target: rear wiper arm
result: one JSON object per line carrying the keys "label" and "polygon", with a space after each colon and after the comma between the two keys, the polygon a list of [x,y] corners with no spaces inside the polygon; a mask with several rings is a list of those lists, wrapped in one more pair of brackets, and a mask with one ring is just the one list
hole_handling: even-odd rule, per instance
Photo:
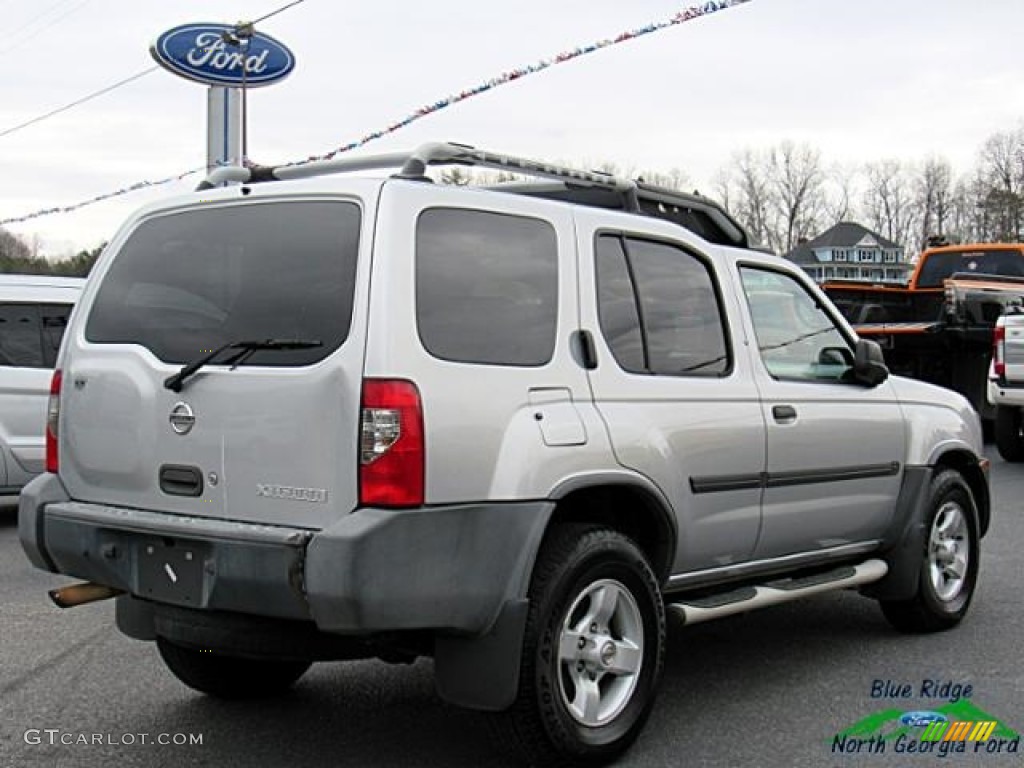
{"label": "rear wiper arm", "polygon": [[164,380],[164,387],[175,392],[181,392],[185,380],[229,350],[236,350],[235,354],[226,358],[223,363],[236,367],[257,351],[266,350],[290,350],[314,348],[322,346],[322,342],[318,340],[284,339],[266,339],[259,340],[230,342],[186,364],[176,373]]}

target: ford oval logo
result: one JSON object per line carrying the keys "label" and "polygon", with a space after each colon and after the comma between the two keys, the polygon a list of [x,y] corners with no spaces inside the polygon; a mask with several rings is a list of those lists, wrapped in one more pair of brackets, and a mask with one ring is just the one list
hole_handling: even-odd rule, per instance
{"label": "ford oval logo", "polygon": [[944,714],[933,711],[911,711],[904,714],[900,719],[900,723],[913,727],[925,727],[935,722],[946,722],[948,719]]}
{"label": "ford oval logo", "polygon": [[269,85],[286,77],[294,69],[295,59],[290,50],[280,42],[266,34],[255,32],[244,46],[229,44],[224,37],[236,31],[236,26],[216,23],[193,23],[176,27],[160,35],[150,48],[151,55],[164,68],[187,79],[211,85],[235,87],[244,85],[250,87]]}
{"label": "ford oval logo", "polygon": [[169,416],[169,421],[174,432],[180,435],[185,435],[191,431],[195,423],[195,416],[191,407],[187,403],[179,402],[174,405]]}

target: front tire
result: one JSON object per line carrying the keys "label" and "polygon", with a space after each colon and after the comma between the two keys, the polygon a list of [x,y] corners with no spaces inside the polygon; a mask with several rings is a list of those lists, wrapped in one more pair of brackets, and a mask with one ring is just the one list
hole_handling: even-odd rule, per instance
{"label": "front tire", "polygon": [[1021,409],[1016,406],[996,406],[994,437],[998,451],[1004,460],[1015,463],[1024,461],[1024,435],[1022,435],[1022,416]]}
{"label": "front tire", "polygon": [[183,646],[159,636],[156,642],[160,654],[167,667],[181,682],[194,689],[218,698],[229,699],[263,698],[281,694],[293,685],[311,666],[311,662],[241,658]]}
{"label": "front tire", "polygon": [[970,489],[957,471],[942,470],[931,482],[928,499],[928,513],[925,519],[926,533],[923,551],[915,554],[921,560],[917,593],[909,600],[880,602],[883,614],[896,629],[910,633],[926,633],[950,629],[961,621],[967,611],[975,590],[979,566],[979,547],[976,509]]}
{"label": "front tire", "polygon": [[497,717],[501,732],[533,766],[598,765],[615,759],[635,740],[651,709],[662,671],[665,640],[665,612],[657,581],[642,551],[628,538],[617,531],[589,526],[576,525],[555,527],[541,548],[529,591],[530,605],[523,647],[519,691],[512,708]]}

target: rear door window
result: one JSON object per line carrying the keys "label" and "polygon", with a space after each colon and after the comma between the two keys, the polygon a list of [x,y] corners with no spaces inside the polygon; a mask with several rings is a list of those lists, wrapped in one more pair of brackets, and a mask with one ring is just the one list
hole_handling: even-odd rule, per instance
{"label": "rear door window", "polygon": [[600,235],[595,246],[600,320],[602,331],[618,364],[626,371],[657,375],[726,375],[732,367],[722,309],[709,266],[694,254],[671,244],[615,235]]}
{"label": "rear door window", "polygon": [[247,365],[298,366],[316,363],[338,348],[348,336],[352,312],[361,215],[357,204],[339,201],[303,201],[212,207],[162,216],[145,221],[134,231],[118,253],[97,294],[86,327],[86,338],[92,343],[122,343],[143,345],[165,363],[183,363],[230,342],[272,339],[319,341],[323,346],[306,349],[255,353],[245,361]]}

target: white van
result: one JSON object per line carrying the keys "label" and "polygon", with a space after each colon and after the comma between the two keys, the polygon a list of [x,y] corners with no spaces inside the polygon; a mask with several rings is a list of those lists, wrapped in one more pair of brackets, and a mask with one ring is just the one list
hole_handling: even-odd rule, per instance
{"label": "white van", "polygon": [[32,478],[44,470],[46,408],[53,368],[70,314],[85,281],[80,278],[0,274],[0,495],[15,495]]}

